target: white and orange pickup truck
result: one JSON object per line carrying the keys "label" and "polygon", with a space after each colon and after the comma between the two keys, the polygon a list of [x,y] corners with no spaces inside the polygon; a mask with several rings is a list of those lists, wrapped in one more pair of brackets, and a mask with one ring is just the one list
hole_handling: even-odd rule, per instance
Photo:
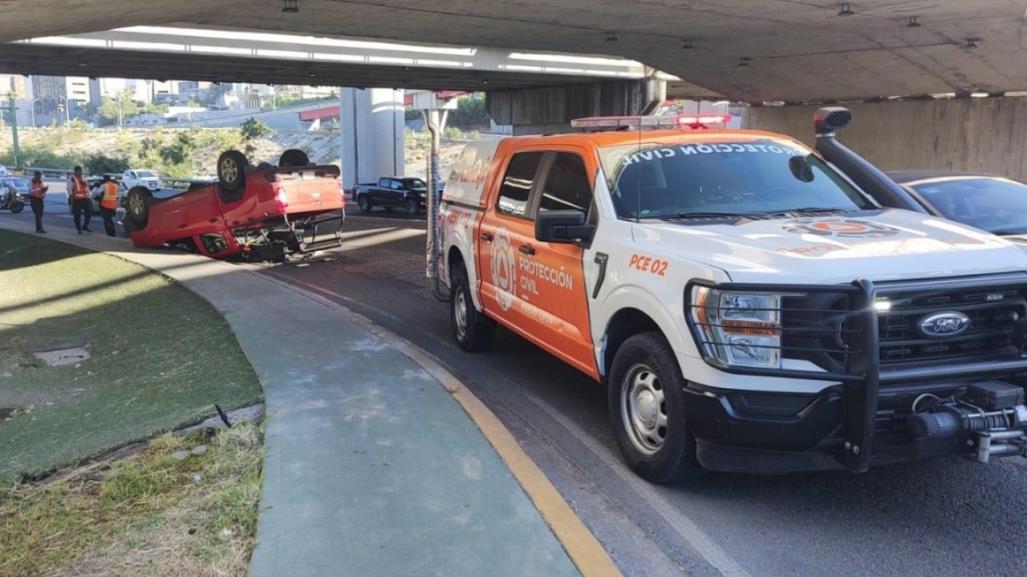
{"label": "white and orange pickup truck", "polygon": [[[764,132],[714,129],[715,118],[582,119],[578,127],[627,126],[628,130],[510,138],[468,145],[449,178],[438,209],[440,276],[449,287],[453,332],[463,350],[483,351],[499,323],[606,386],[611,417],[625,461],[641,476],[658,483],[684,481],[708,470],[768,473],[837,468],[863,472],[872,465],[944,455],[967,454],[984,462],[998,455],[1025,455],[1027,419],[1022,374],[1027,372],[1027,255],[991,234],[914,210],[899,187],[834,139],[834,132],[851,119],[847,109],[820,109],[814,119],[819,142],[813,151],[791,137]],[[644,124],[671,128],[642,131]]]}

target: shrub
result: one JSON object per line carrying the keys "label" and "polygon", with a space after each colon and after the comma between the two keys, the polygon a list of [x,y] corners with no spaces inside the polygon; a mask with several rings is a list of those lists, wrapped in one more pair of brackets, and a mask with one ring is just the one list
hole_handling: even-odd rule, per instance
{"label": "shrub", "polygon": [[128,159],[121,157],[111,157],[101,154],[93,154],[86,158],[83,165],[90,174],[119,173],[129,169],[130,165]]}
{"label": "shrub", "polygon": [[[77,160],[73,156],[61,154],[52,151],[36,148],[22,148],[20,152],[19,163],[22,167],[37,167],[67,169],[69,170],[77,164]],[[13,150],[6,150],[0,153],[0,163],[9,166],[14,166]]]}

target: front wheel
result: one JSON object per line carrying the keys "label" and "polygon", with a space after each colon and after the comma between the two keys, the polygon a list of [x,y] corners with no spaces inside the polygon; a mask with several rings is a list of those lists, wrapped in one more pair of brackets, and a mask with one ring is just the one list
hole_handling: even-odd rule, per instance
{"label": "front wheel", "polygon": [[616,352],[609,375],[608,394],[609,410],[621,451],[628,465],[638,474],[649,481],[662,484],[687,481],[702,475],[704,471],[696,459],[695,441],[689,432],[684,417],[685,381],[673,352],[665,338],[656,331],[635,335],[626,340]]}
{"label": "front wheel", "polygon": [[413,198],[409,198],[406,202],[406,211],[409,216],[417,216],[420,212],[420,203],[417,199]]}
{"label": "front wheel", "polygon": [[22,212],[24,205],[23,201],[17,200],[13,200],[10,206],[10,211],[15,214]]}
{"label": "front wheel", "polygon": [[359,208],[362,213],[369,213],[373,207],[367,195],[363,194],[357,197],[357,203]]}
{"label": "front wheel", "polygon": [[451,291],[450,305],[451,319],[455,340],[462,349],[469,352],[478,352],[486,350],[491,346],[496,328],[496,322],[475,308],[471,295],[471,291],[466,272],[460,265],[453,270],[452,279],[453,287]]}

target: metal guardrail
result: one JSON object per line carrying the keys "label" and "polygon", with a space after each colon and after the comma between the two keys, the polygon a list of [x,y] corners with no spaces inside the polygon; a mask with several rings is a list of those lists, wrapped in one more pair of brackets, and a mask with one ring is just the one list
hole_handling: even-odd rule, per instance
{"label": "metal guardrail", "polygon": [[59,168],[35,167],[23,167],[21,170],[23,176],[31,176],[36,170],[42,173],[44,178],[64,178],[73,171],[71,169]]}

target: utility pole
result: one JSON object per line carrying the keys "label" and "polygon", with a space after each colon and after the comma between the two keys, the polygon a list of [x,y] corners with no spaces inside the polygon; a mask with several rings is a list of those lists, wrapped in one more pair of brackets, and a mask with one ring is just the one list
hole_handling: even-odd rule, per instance
{"label": "utility pole", "polygon": [[12,150],[15,169],[20,167],[20,154],[17,124],[17,109],[15,103],[15,96],[13,92],[8,92],[8,104],[5,106],[0,106],[0,117],[3,111],[8,111],[10,114],[10,124],[12,132]]}

